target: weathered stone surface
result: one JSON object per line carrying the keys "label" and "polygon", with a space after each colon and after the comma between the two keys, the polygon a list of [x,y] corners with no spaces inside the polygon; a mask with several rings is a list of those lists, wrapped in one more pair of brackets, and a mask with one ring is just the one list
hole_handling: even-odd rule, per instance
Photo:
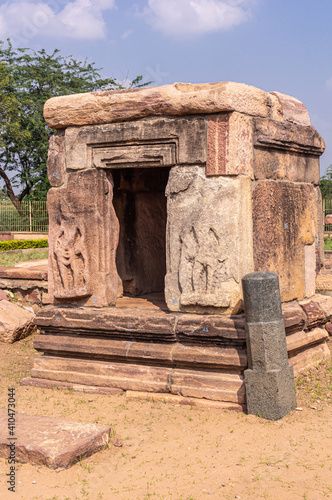
{"label": "weathered stone surface", "polygon": [[31,374],[32,378],[37,378],[55,380],[62,382],[69,382],[74,384],[115,388],[126,390],[153,391],[158,392],[168,392],[172,371],[172,367],[162,366],[164,367],[130,363],[131,364],[107,361],[100,361],[84,359],[74,359],[62,357],[49,356],[45,355],[36,359]]}
{"label": "weathered stone surface", "polygon": [[167,403],[171,403],[188,406],[208,408],[224,409],[241,412],[246,410],[246,405],[227,402],[214,401],[205,399],[193,398],[189,398],[181,396],[165,393],[154,393],[146,392],[130,391],[126,391],[126,398],[131,399],[136,399],[153,401]]}
{"label": "weathered stone surface", "polygon": [[282,304],[282,312],[285,326],[286,334],[296,331],[301,330],[305,327],[307,317],[303,310],[297,302],[292,303],[286,303]]}
{"label": "weathered stone surface", "polygon": [[248,274],[242,280],[246,322],[248,361],[248,369],[244,371],[248,413],[258,415],[268,419],[275,420],[280,419],[296,407],[296,398],[293,369],[288,363],[288,358],[284,323],[282,315],[278,276],[274,273],[263,271]]}
{"label": "weathered stone surface", "polygon": [[[324,313],[326,320],[330,321],[332,317],[332,297],[324,295],[320,295],[318,294],[313,297],[312,296],[312,301],[320,307]],[[301,306],[304,307],[304,303],[301,303]],[[319,314],[318,320],[321,316]],[[324,320],[322,317],[322,322],[324,322]]]}
{"label": "weathered stone surface", "polygon": [[205,367],[216,367],[224,369],[242,370],[247,364],[247,357],[244,349],[235,348],[230,346],[226,347],[183,345],[179,343],[166,344],[129,341],[119,341],[107,338],[101,339],[85,338],[78,335],[60,335],[39,335],[34,342],[34,348],[47,354],[52,354],[73,357],[88,357],[92,359],[117,361],[121,362],[146,363],[150,362],[162,365]]}
{"label": "weathered stone surface", "polygon": [[118,287],[118,277],[115,261],[116,248],[118,243],[119,225],[112,203],[113,191],[113,183],[111,177],[107,176],[105,172],[92,169],[69,174],[66,186],[59,188],[52,188],[48,193],[48,208],[50,220],[49,241],[49,262],[50,266],[49,287],[49,293],[51,300],[66,302],[69,298],[72,304],[83,304],[101,307],[116,303]]}
{"label": "weathered stone surface", "polygon": [[311,300],[305,302],[301,300],[300,305],[303,309],[307,317],[306,325],[309,330],[326,322],[326,317],[323,310],[320,306],[316,301]]}
{"label": "weathered stone surface", "polygon": [[24,268],[14,266],[16,267],[0,267],[0,278],[4,279],[27,280],[34,280],[47,281],[48,277],[48,271],[31,268]]}
{"label": "weathered stone surface", "polygon": [[123,390],[113,388],[92,386],[84,385],[73,384],[66,382],[61,382],[53,380],[40,379],[30,377],[24,378],[20,381],[20,386],[26,386],[51,389],[67,389],[73,392],[95,394],[114,395],[123,394]]}
{"label": "weathered stone surface", "polygon": [[281,122],[268,119],[256,118],[254,121],[254,143],[256,147],[261,147],[260,146],[284,150],[293,151],[300,153],[310,154],[314,156],[321,156],[325,148],[325,143],[313,126],[304,126],[287,122]]}
{"label": "weathered stone surface", "polygon": [[206,170],[206,176],[219,175],[237,175],[242,174],[247,175],[253,178],[253,130],[252,119],[248,116],[235,112],[212,115],[209,119],[207,146],[208,152]]}
{"label": "weathered stone surface", "polygon": [[305,289],[304,293],[305,297],[312,297],[315,293],[316,271],[316,242],[312,244],[304,246],[304,281]]}
{"label": "weathered stone surface", "polygon": [[276,96],[281,106],[282,119],[305,126],[310,125],[310,121],[309,114],[304,104],[297,99],[291,96],[278,92],[270,92],[270,96]]}
{"label": "weathered stone surface", "polygon": [[314,244],[317,231],[317,204],[315,188],[310,184],[297,183],[281,181],[270,181],[258,181],[253,191],[253,229],[255,270],[268,270],[279,274],[281,297],[282,302],[305,298],[304,246]]}
{"label": "weathered stone surface", "polygon": [[244,315],[229,316],[211,315],[199,315],[187,314],[180,316],[176,324],[176,335],[181,342],[193,342],[201,344],[232,345],[243,345],[246,339]]}
{"label": "weathered stone surface", "polygon": [[208,346],[184,345],[179,343],[174,346],[172,353],[172,363],[177,366],[186,366],[191,368],[200,367],[206,367],[210,369],[212,367],[220,369],[241,371],[247,367],[247,357],[245,349],[237,347],[233,347],[229,346],[225,347]]}
{"label": "weathered stone surface", "polygon": [[285,150],[274,149],[268,146],[256,146],[254,149],[254,175],[255,179],[288,180],[296,182],[305,182],[318,184],[320,179],[319,166],[319,158],[311,155]]}
{"label": "weathered stone surface", "polygon": [[64,151],[64,137],[65,131],[61,130],[55,134],[50,137],[49,144],[49,148],[47,162],[47,168],[48,178],[50,183],[52,187],[57,187],[61,186],[65,182],[66,174],[66,169]]}
{"label": "weathered stone surface", "polygon": [[34,314],[26,310],[11,302],[2,300],[0,303],[0,341],[7,343],[11,343],[24,338],[31,334],[35,327],[33,323]]}
{"label": "weathered stone surface", "polygon": [[235,178],[224,177],[206,178],[203,167],[175,167],[171,169],[166,194],[168,198],[167,207],[168,214],[166,240],[166,262],[167,272],[165,280],[165,298],[169,310],[205,313],[237,313],[242,306],[242,294],[240,282],[242,275],[253,269],[252,242],[251,199],[250,179],[243,176]]}
{"label": "weathered stone surface", "polygon": [[329,323],[326,323],[325,327],[329,335],[332,336],[332,324],[331,322],[327,322]]}
{"label": "weathered stone surface", "polygon": [[243,376],[236,374],[228,374],[209,372],[196,372],[193,370],[175,369],[172,374],[170,390],[171,393],[186,397],[205,398],[213,400],[236,402],[237,403],[245,403],[245,389]]}
{"label": "weathered stone surface", "polygon": [[332,275],[318,275],[316,279],[316,293],[319,294],[326,296],[332,296]]}
{"label": "weathered stone surface", "polygon": [[0,289],[20,290],[27,291],[32,289],[37,288],[41,290],[48,290],[48,281],[42,280],[32,280],[14,279],[10,279],[6,278],[2,279],[0,277]]}
{"label": "weathered stone surface", "polygon": [[65,144],[66,164],[68,169],[101,168],[107,169],[114,168],[145,167],[161,167],[184,164],[205,164],[207,157],[207,137],[208,118],[205,114],[201,116],[172,118],[168,117],[151,118],[137,121],[114,124],[110,123],[96,126],[70,127],[65,130]]}
{"label": "weathered stone surface", "polygon": [[287,336],[287,349],[288,353],[294,353],[294,351],[297,351],[306,347],[326,341],[328,338],[328,333],[325,328],[314,328],[314,330],[297,332]]}
{"label": "weathered stone surface", "polygon": [[325,341],[322,343],[317,345],[311,346],[309,348],[299,352],[295,352],[294,356],[289,356],[289,363],[293,366],[294,370],[294,375],[297,376],[304,371],[313,367],[315,367],[321,362],[330,360],[331,356],[330,350]]}
{"label": "weathered stone surface", "polygon": [[59,307],[49,306],[40,310],[36,316],[34,323],[47,332],[72,332],[78,335],[100,335],[112,337],[114,339],[143,340],[154,340],[158,339],[164,342],[169,341],[173,342],[176,340],[175,331],[175,315],[164,311],[152,309],[123,307],[95,309],[87,307],[83,308],[67,307]]}
{"label": "weathered stone surface", "polygon": [[[44,465],[53,469],[66,468],[102,449],[107,447],[111,430],[110,426],[91,423],[75,422],[70,422],[60,418],[35,416],[16,413],[15,417],[16,423],[15,438],[16,436],[15,446],[16,460],[23,463],[30,463],[34,465]],[[0,456],[8,459],[10,452],[8,434],[8,418],[7,411],[0,411]]]}
{"label": "weathered stone surface", "polygon": [[277,120],[285,120],[306,125],[310,125],[309,115],[304,105],[294,98],[278,93],[268,93],[248,85],[231,82],[219,82],[199,84],[177,83],[168,85],[138,89],[109,91],[80,94],[51,98],[45,103],[44,114],[47,124],[52,128],[56,129],[71,126],[116,122],[157,115],[179,115],[206,113],[214,113],[236,111],[250,115],[255,115],[263,117],[270,117]]}

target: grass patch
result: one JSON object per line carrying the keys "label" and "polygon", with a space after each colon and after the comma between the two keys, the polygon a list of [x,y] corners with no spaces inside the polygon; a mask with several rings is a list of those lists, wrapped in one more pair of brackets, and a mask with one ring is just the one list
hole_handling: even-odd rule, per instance
{"label": "grass patch", "polygon": [[17,263],[25,261],[35,260],[40,259],[44,259],[48,258],[48,249],[42,249],[36,250],[30,252],[22,253],[18,253],[6,254],[0,253],[0,266],[4,266],[8,267],[12,266]]}
{"label": "grass patch", "polygon": [[324,250],[328,250],[332,251],[332,240],[328,238],[324,240]]}
{"label": "grass patch", "polygon": [[[298,399],[298,405],[307,405],[319,403],[330,405],[332,404],[332,364],[331,360],[328,360],[311,369],[307,370],[296,379],[296,387]],[[332,355],[332,342],[328,344]]]}

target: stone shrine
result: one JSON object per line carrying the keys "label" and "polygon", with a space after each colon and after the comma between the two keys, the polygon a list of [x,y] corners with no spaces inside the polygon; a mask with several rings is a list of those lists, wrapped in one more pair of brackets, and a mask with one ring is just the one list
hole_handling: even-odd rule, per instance
{"label": "stone shrine", "polygon": [[332,308],[328,297],[315,296],[315,280],[323,259],[323,226],[319,178],[319,158],[324,150],[324,142],[312,126],[305,106],[298,100],[277,92],[268,92],[243,84],[223,82],[207,84],[176,83],[159,87],[81,94],[52,98],[45,105],[44,115],[48,125],[58,132],[51,137],[48,161],[48,174],[52,188],[48,193],[49,227],[49,297],[51,304],[40,311],[35,320],[42,332],[35,342],[35,348],[45,354],[36,359],[30,378],[21,383],[42,386],[65,386],[104,392],[118,390],[170,394],[184,398],[204,398],[235,407],[246,403],[243,372],[247,366],[246,340],[241,279],[253,271],[273,271],[279,276],[289,358],[295,373],[329,356],[325,325],[332,317]]}

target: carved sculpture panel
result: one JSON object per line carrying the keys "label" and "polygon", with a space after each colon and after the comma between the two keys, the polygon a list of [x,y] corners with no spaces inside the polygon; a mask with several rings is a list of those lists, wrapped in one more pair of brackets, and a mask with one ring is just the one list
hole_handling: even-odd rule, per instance
{"label": "carved sculpture panel", "polygon": [[241,306],[241,276],[253,270],[252,239],[251,200],[250,178],[240,177],[235,179],[223,177],[209,178],[205,176],[204,167],[176,167],[171,170],[166,191],[168,199],[167,242],[167,273],[165,283],[165,292],[167,305],[172,310],[204,312],[236,312]]}
{"label": "carved sculpture panel", "polygon": [[49,191],[48,200],[48,207],[50,219],[49,244],[49,255],[51,272],[49,278],[49,291],[51,300],[76,302],[99,307],[116,303],[118,285],[118,276],[115,263],[115,257],[119,234],[119,224],[112,204],[113,194],[113,183],[111,175],[106,175],[105,171],[89,170],[69,174],[67,186]]}

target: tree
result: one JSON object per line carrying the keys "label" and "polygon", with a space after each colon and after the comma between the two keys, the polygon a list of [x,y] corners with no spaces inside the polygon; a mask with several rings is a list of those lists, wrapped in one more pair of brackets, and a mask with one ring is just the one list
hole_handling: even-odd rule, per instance
{"label": "tree", "polygon": [[325,175],[321,177],[320,184],[320,188],[322,196],[323,199],[328,198],[332,198],[332,163],[327,169]]}
{"label": "tree", "polygon": [[[54,96],[85,92],[124,88],[115,78],[101,78],[99,73],[100,69],[96,69],[94,63],[82,62],[75,59],[71,56],[63,57],[58,49],[54,50],[52,54],[47,54],[45,50],[36,51],[25,48],[14,49],[8,38],[6,48],[0,40],[0,176],[5,183],[7,194],[19,213],[23,198],[45,199],[49,187],[46,164],[49,138],[54,131],[47,126],[43,116],[43,107],[46,100]],[[147,85],[152,82],[142,83],[142,76],[138,76],[130,83],[129,87],[139,87]],[[14,194],[14,188],[22,190],[19,194]]]}

